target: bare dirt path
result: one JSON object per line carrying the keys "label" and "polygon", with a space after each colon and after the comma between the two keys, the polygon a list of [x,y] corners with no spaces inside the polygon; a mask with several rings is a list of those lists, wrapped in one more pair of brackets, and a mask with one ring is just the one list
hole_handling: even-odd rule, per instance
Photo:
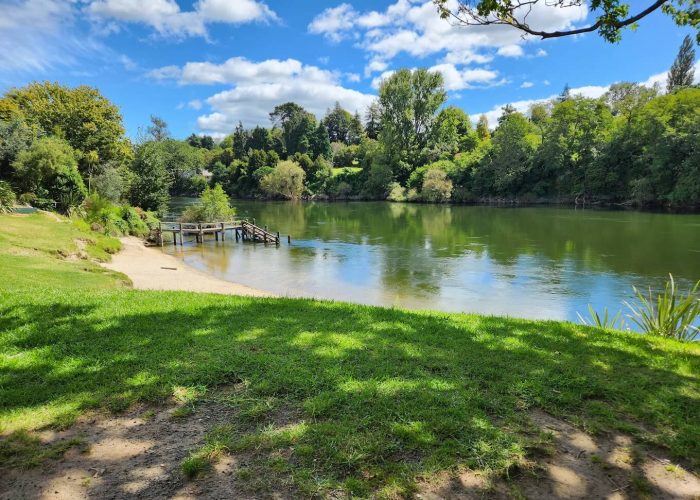
{"label": "bare dirt path", "polygon": [[135,237],[125,237],[121,239],[123,249],[119,253],[113,256],[111,262],[102,265],[106,268],[123,273],[131,279],[134,287],[138,289],[161,290],[175,290],[261,297],[272,297],[274,294],[219,279],[201,272],[187,265],[173,256],[168,255],[157,249],[146,247],[141,240]]}

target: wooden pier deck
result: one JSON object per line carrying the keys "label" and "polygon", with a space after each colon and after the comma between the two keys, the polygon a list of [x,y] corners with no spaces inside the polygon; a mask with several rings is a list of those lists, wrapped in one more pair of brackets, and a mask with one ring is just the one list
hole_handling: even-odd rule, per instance
{"label": "wooden pier deck", "polygon": [[[216,241],[225,241],[227,232],[232,233],[235,240],[269,243],[280,244],[280,232],[272,233],[265,227],[260,227],[255,224],[255,219],[251,222],[246,219],[226,222],[188,223],[165,221],[160,222],[156,231],[158,243],[163,247],[165,239],[165,234],[171,233],[173,244],[177,246],[178,234],[181,246],[185,235],[194,235],[197,242],[202,243],[206,235],[214,235]],[[287,236],[288,243],[291,243],[291,237]]]}

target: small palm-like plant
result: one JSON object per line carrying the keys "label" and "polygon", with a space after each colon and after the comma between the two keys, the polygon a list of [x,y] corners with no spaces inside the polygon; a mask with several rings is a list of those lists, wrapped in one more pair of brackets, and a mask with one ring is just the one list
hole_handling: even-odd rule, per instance
{"label": "small palm-like plant", "polygon": [[583,324],[607,330],[616,329],[624,329],[625,320],[622,316],[622,311],[618,311],[614,316],[610,317],[607,307],[604,309],[602,317],[596,312],[590,304],[588,306],[589,317],[585,318],[579,313],[577,313],[579,319]]}
{"label": "small palm-like plant", "polygon": [[15,194],[8,183],[4,181],[0,181],[0,213],[8,213],[13,211],[13,207],[15,203],[16,199]]}
{"label": "small palm-like plant", "polygon": [[635,287],[632,287],[639,303],[634,305],[624,302],[632,313],[628,316],[644,333],[673,338],[685,341],[693,341],[700,333],[700,329],[694,324],[700,316],[700,298],[697,293],[700,288],[700,280],[684,295],[677,289],[672,275],[669,273],[669,280],[666,284],[664,292],[655,296],[649,288],[647,297]]}

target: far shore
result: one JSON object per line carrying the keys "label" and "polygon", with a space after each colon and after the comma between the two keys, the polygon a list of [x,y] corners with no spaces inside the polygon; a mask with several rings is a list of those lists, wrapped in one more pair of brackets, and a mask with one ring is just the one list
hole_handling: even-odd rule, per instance
{"label": "far shore", "polygon": [[113,259],[109,262],[102,265],[107,268],[127,275],[131,280],[135,289],[158,290],[171,290],[214,293],[232,295],[263,297],[274,297],[274,294],[235,283],[219,279],[194,269],[175,257],[168,255],[157,249],[146,247],[141,239],[134,237],[124,237],[120,239],[122,246],[122,250],[111,258]]}

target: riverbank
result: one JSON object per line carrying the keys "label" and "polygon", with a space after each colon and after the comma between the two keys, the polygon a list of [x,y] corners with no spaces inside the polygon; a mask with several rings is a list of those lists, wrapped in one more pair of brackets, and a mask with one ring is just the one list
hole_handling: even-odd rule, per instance
{"label": "riverbank", "polygon": [[135,289],[150,290],[166,290],[200,292],[257,297],[272,297],[274,294],[235,283],[222,280],[199,271],[189,266],[182,261],[155,248],[146,247],[141,239],[134,237],[124,237],[120,239],[122,248],[117,254],[113,255],[111,261],[103,264],[105,268],[122,273],[129,277]]}
{"label": "riverbank", "polygon": [[[571,323],[369,307],[339,302],[128,289],[123,275],[99,266],[74,243],[77,237],[90,249],[99,237],[74,227],[71,222],[37,215],[20,218],[0,215],[0,491],[9,497],[86,498],[113,496],[176,497],[412,497],[611,497],[692,498],[700,494],[696,473],[700,468],[700,345],[619,332],[605,332]],[[115,251],[118,244],[107,239],[98,246]],[[35,235],[31,242],[17,235]]]}

